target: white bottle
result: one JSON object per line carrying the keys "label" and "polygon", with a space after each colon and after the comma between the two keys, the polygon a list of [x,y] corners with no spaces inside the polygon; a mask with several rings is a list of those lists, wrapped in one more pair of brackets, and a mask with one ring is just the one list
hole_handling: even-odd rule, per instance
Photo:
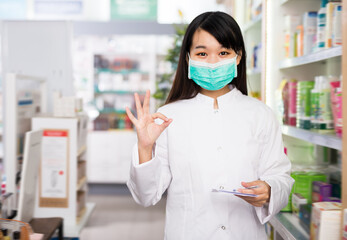
{"label": "white bottle", "polygon": [[332,46],[334,47],[343,45],[342,44],[342,20],[341,22],[342,14],[342,6],[340,5],[336,5],[334,11],[333,16],[332,35]]}
{"label": "white bottle", "polygon": [[325,40],[326,22],[326,5],[328,1],[329,0],[322,0],[321,3],[321,7],[319,11],[318,10],[317,27],[317,46],[316,50],[319,51],[325,48]]}

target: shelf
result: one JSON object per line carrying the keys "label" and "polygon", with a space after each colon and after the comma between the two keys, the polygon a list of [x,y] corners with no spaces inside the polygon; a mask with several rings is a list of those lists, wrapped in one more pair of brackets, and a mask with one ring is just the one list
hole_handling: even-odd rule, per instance
{"label": "shelf", "polygon": [[256,26],[260,24],[262,19],[262,14],[257,15],[255,18],[253,18],[255,19],[245,24],[243,28],[242,27],[243,32],[249,31],[251,29]]}
{"label": "shelf", "polygon": [[137,94],[142,95],[146,93],[147,92],[139,91],[134,91],[118,90],[104,90],[106,91],[95,90],[94,93],[97,94],[112,94],[125,95],[130,94],[128,95],[133,95],[135,93],[139,93]]}
{"label": "shelf", "polygon": [[291,126],[283,125],[282,128],[282,133],[289,136],[293,137],[313,143],[319,145],[335,149],[342,151],[342,139],[333,133],[322,134],[314,131],[306,130],[298,128]]}
{"label": "shelf", "polygon": [[106,109],[102,109],[104,110],[98,110],[100,114],[126,114],[126,111],[124,110]]}
{"label": "shelf", "polygon": [[142,71],[137,69],[131,69],[115,70],[107,68],[97,68],[95,69],[97,74],[101,73],[105,73],[120,74],[125,74],[138,73],[146,75],[150,74],[147,72]]}
{"label": "shelf", "polygon": [[329,165],[328,167],[329,171],[334,172],[342,172],[342,167],[335,164],[333,165]]}
{"label": "shelf", "polygon": [[262,71],[262,69],[258,68],[253,68],[251,69],[247,69],[247,75],[260,75]]}
{"label": "shelf", "polygon": [[93,130],[93,132],[135,132],[135,130],[133,129],[110,129],[106,130]]}
{"label": "shelf", "polygon": [[86,184],[87,180],[86,176],[85,176],[78,181],[76,192],[77,191],[78,191],[82,189],[85,184]]}
{"label": "shelf", "polygon": [[299,218],[294,215],[290,213],[278,213],[277,215],[270,220],[271,225],[274,227],[275,231],[279,233],[282,237],[283,239],[296,240],[309,240],[310,238],[309,232],[308,232],[301,226]]}
{"label": "shelf", "polygon": [[328,49],[327,49],[317,52],[303,56],[294,58],[289,58],[284,60],[279,63],[279,68],[282,69],[290,68],[299,66],[307,64],[321,62],[335,57],[339,57],[342,56],[342,47],[336,47]]}
{"label": "shelf", "polygon": [[76,237],[78,238],[83,228],[86,224],[92,213],[94,209],[96,204],[94,203],[87,203],[86,206],[86,210],[85,212],[78,222],[78,224],[72,225],[68,225],[64,223],[64,237],[68,237],[72,238]]}
{"label": "shelf", "polygon": [[86,150],[86,145],[83,146],[78,150],[77,157],[80,157]]}

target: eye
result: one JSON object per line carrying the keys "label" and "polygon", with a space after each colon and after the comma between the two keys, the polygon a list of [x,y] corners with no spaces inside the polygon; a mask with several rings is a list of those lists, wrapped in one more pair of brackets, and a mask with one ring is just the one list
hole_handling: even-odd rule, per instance
{"label": "eye", "polygon": [[207,54],[203,52],[199,53],[196,54],[199,56],[203,56],[201,57],[207,56]]}
{"label": "eye", "polygon": [[220,53],[220,55],[225,56],[225,55],[229,55],[229,52],[223,51]]}

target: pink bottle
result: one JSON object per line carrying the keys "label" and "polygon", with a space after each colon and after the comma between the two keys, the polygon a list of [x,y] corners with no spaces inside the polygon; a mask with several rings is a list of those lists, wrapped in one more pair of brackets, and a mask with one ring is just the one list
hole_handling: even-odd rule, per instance
{"label": "pink bottle", "polygon": [[331,85],[331,100],[333,116],[334,120],[334,124],[335,130],[337,135],[340,136],[342,135],[342,96],[341,81],[335,81],[330,83]]}
{"label": "pink bottle", "polygon": [[288,86],[289,97],[288,108],[288,124],[292,126],[296,126],[296,114],[297,90],[297,81],[293,79],[289,81]]}

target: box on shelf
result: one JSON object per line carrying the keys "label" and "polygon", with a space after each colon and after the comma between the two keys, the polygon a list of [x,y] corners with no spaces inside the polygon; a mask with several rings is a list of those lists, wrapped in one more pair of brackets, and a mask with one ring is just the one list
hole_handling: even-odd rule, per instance
{"label": "box on shelf", "polygon": [[292,210],[295,215],[299,217],[299,212],[301,205],[306,205],[307,203],[307,199],[302,196],[301,194],[297,193],[293,193],[292,196]]}
{"label": "box on shelf", "polygon": [[300,223],[309,233],[311,218],[312,208],[312,204],[303,204],[305,205],[300,205],[299,214]]}
{"label": "box on shelf", "polygon": [[332,190],[332,186],[331,184],[319,181],[315,181],[313,182],[312,197],[312,202],[319,202],[328,201],[331,196]]}
{"label": "box on shelf", "polygon": [[318,202],[312,204],[311,228],[310,229],[311,236],[311,240],[339,240],[340,238],[341,230],[340,232],[341,226],[341,203],[325,202]]}

